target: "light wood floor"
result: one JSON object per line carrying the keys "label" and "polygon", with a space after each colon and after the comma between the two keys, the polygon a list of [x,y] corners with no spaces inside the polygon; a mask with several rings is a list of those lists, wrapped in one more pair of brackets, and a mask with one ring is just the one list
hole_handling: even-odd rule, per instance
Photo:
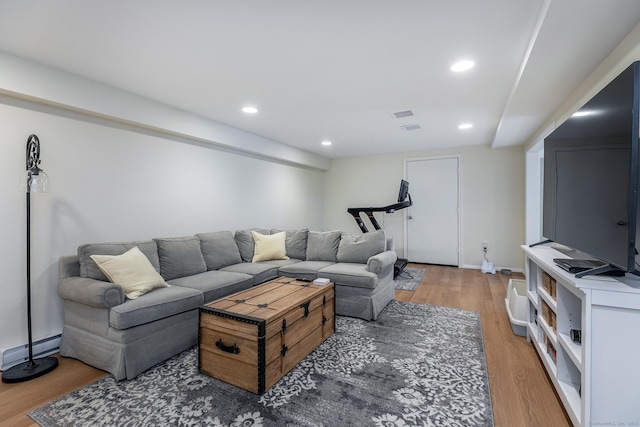
{"label": "light wood floor", "polygon": [[[504,303],[509,277],[523,277],[517,274],[513,276],[483,274],[477,270],[427,265],[427,274],[415,291],[395,291],[397,300],[462,308],[480,311],[495,423],[495,427],[562,427],[571,425],[532,345],[526,342],[526,338],[516,336],[512,333]],[[105,375],[103,371],[95,369],[75,360],[59,357],[60,364],[54,371],[44,376],[24,383],[12,384],[0,383],[0,426],[37,426],[26,413],[50,400],[68,393]],[[419,267],[424,265],[409,264],[409,266]]]}

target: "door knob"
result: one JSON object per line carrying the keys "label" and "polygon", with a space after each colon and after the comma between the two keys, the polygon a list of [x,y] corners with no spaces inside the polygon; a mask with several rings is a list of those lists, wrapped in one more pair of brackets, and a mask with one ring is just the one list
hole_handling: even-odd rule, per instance
{"label": "door knob", "polygon": [[413,218],[410,214],[408,217],[409,220],[413,219]]}

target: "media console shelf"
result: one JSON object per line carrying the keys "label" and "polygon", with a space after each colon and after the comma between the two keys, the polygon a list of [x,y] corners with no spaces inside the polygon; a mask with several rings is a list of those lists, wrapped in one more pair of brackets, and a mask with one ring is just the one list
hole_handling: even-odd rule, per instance
{"label": "media console shelf", "polygon": [[[554,264],[553,258],[567,257],[550,246],[522,246],[525,256],[525,271],[529,304],[527,338],[534,346],[573,424],[577,426],[606,425],[640,425],[640,403],[637,398],[640,386],[640,277],[629,275],[625,277],[589,276],[579,279]],[[574,341],[570,335],[572,330],[581,330],[581,342]]]}

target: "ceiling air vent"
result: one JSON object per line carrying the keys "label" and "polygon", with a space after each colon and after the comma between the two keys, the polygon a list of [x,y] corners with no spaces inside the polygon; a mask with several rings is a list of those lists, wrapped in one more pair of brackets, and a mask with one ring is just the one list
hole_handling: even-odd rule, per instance
{"label": "ceiling air vent", "polygon": [[393,114],[395,118],[400,118],[409,117],[414,115],[412,111],[410,110],[405,110],[407,111],[402,111],[391,113]]}
{"label": "ceiling air vent", "polygon": [[406,131],[410,131],[417,130],[422,128],[422,126],[418,124],[411,124],[407,125],[404,125],[400,128]]}

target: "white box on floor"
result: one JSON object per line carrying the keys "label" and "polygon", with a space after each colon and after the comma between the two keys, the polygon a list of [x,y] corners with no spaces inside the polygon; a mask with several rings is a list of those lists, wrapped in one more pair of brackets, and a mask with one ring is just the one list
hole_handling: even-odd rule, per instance
{"label": "white box on floor", "polygon": [[507,297],[505,301],[507,313],[510,321],[513,333],[519,336],[526,336],[527,326],[527,319],[528,301],[526,293],[526,280],[510,279],[509,282],[507,292]]}

